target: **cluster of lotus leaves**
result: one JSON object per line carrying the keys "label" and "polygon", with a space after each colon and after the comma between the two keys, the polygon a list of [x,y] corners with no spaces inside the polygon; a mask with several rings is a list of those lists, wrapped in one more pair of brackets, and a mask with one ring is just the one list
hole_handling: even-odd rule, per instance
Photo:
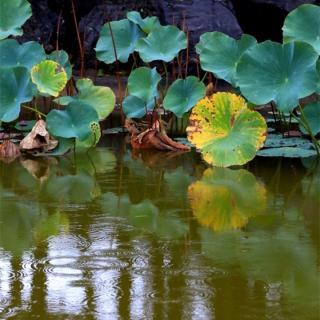
{"label": "cluster of lotus leaves", "polygon": [[240,96],[230,93],[224,92],[220,92],[199,101],[195,106],[192,111],[188,128],[187,127],[188,140],[196,146],[201,151],[205,161],[215,166],[225,167],[244,164],[251,160],[255,157],[256,153],[263,145],[266,138],[267,126],[263,117],[257,112],[249,109],[244,99]]}
{"label": "cluster of lotus leaves", "polygon": [[0,0],[0,40],[4,39],[10,36],[18,36],[23,34],[21,27],[32,15],[31,6],[29,2],[25,0]]}
{"label": "cluster of lotus leaves", "polygon": [[320,37],[320,6],[305,4],[290,12],[285,20],[283,28],[283,38],[284,44],[270,41],[266,41],[258,44],[252,36],[243,35],[238,41],[220,32],[209,32],[202,35],[199,42],[196,46],[196,50],[200,57],[201,67],[205,70],[213,73],[220,78],[239,88],[243,96],[252,103],[261,105],[274,101],[280,111],[285,112],[290,112],[299,104],[299,100],[315,92],[320,92],[320,73],[319,69]]}
{"label": "cluster of lotus leaves", "polygon": [[266,206],[266,190],[263,184],[257,181],[254,175],[244,169],[234,170],[227,168],[209,168],[203,173],[203,177],[189,186],[188,191],[190,202],[194,215],[201,224],[216,231],[223,231],[242,228],[247,224],[250,218],[262,212]]}
{"label": "cluster of lotus leaves", "polygon": [[137,51],[144,62],[149,62],[157,60],[168,62],[174,59],[178,55],[179,51],[187,47],[187,38],[184,32],[174,26],[161,26],[157,17],[148,17],[143,19],[139,12],[133,11],[127,13],[127,19],[109,22],[104,25],[101,31],[95,50],[98,59],[108,64],[115,62],[117,59],[123,63],[127,62],[131,54]]}

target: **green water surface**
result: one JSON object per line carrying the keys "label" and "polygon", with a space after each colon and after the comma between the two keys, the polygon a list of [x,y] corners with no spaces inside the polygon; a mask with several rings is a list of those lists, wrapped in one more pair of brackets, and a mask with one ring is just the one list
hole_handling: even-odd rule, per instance
{"label": "green water surface", "polygon": [[319,300],[320,291],[319,272],[319,215],[320,167],[312,160],[282,160],[257,158],[247,166],[232,169],[208,168],[194,152],[182,154],[150,151],[133,153],[122,139],[108,138],[100,148],[81,155],[42,159],[24,157],[7,164],[0,161],[0,319],[190,319],[303,320],[320,319]]}

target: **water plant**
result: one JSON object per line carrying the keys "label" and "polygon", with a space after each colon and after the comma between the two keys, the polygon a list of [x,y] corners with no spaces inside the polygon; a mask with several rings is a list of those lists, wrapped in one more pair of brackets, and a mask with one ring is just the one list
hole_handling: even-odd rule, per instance
{"label": "water plant", "polygon": [[[218,32],[205,33],[201,36],[200,41],[196,47],[197,51],[200,56],[201,67],[207,71],[213,72],[215,76],[228,82],[236,88],[251,104],[260,105],[271,103],[272,108],[276,107],[279,112],[279,120],[290,123],[285,126],[289,132],[291,118],[296,119],[300,124],[301,131],[311,137],[314,147],[319,155],[320,149],[319,143],[315,137],[315,130],[311,129],[309,122],[320,118],[316,107],[306,107],[307,117],[304,113],[304,108],[300,103],[300,99],[319,92],[320,81],[319,72],[319,50],[320,28],[319,20],[320,10],[319,6],[306,4],[299,7],[291,12],[287,17],[284,23],[283,30],[284,43],[282,44],[271,41],[257,43],[253,37],[244,35],[238,41]],[[287,115],[289,120],[285,120]]]}

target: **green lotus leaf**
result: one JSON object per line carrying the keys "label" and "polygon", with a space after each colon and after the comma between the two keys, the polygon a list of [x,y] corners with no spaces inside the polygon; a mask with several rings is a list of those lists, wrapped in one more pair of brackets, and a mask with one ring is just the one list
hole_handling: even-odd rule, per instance
{"label": "green lotus leaf", "polygon": [[190,118],[190,124],[187,130],[188,134],[188,138],[202,153],[205,160],[212,165],[225,167],[235,165],[241,165],[251,160],[255,157],[257,150],[262,147],[266,137],[267,127],[264,118],[257,112],[248,109],[245,100],[240,96],[231,93],[221,92],[200,100],[193,109]]}
{"label": "green lotus leaf", "polygon": [[242,56],[238,64],[237,71],[237,84],[240,88],[241,92],[249,101],[258,105],[268,103],[273,100],[281,112],[290,112],[297,106],[300,98],[307,96],[315,92],[317,84],[318,78],[316,70],[316,63],[319,56],[312,47],[308,44],[300,42],[293,42],[282,45],[271,41],[266,41],[249,48]]}
{"label": "green lotus leaf", "polygon": [[308,4],[304,4],[289,13],[286,18],[284,22],[283,31],[283,38],[284,42],[299,41],[307,42],[308,44],[312,45],[315,50],[320,54],[320,7],[316,5]]}
{"label": "green lotus leaf", "polygon": [[27,42],[20,45],[16,40],[12,39],[6,39],[1,41],[0,42],[0,54],[1,68],[11,68],[19,66],[25,67],[29,70],[35,65],[46,58],[45,52],[42,46],[38,43],[34,41]]}
{"label": "green lotus leaf", "polygon": [[34,66],[31,70],[31,76],[32,82],[36,84],[38,91],[42,94],[57,97],[64,88],[67,82],[67,75],[65,71],[57,62],[49,60],[45,60]]}
{"label": "green lotus leaf", "polygon": [[206,90],[205,85],[194,76],[190,76],[185,79],[178,79],[170,86],[166,95],[163,102],[165,109],[172,111],[177,117],[182,117],[184,113],[188,112],[197,102],[205,96],[205,92]]}
{"label": "green lotus leaf", "polygon": [[67,52],[63,50],[57,50],[59,51],[54,51],[47,55],[47,58],[50,60],[57,62],[65,71],[67,75],[67,79],[69,80],[71,78],[72,74],[72,66],[70,62],[69,57]]}
{"label": "green lotus leaf", "polygon": [[92,132],[91,129],[91,124],[95,122],[97,123],[99,120],[96,110],[89,105],[79,101],[75,101],[70,103],[65,110],[51,110],[47,116],[47,126],[50,133],[55,136],[65,138],[76,138],[80,140],[84,140],[88,138]]}
{"label": "green lotus leaf", "polygon": [[244,33],[239,40],[234,39],[223,33],[214,31],[216,32],[207,32],[202,35],[199,42],[196,46],[196,51],[200,56],[200,63],[203,70],[211,72],[217,77],[222,79],[228,82],[234,86],[236,86],[236,69],[240,58],[245,51],[257,43],[255,38]]}
{"label": "green lotus leaf", "polygon": [[34,95],[34,88],[32,83],[30,80],[30,75],[28,69],[21,67],[17,67],[13,68],[7,69],[2,69],[0,73],[0,121],[6,122],[10,122],[18,118],[20,111],[20,105],[23,103],[28,102],[32,100]]}
{"label": "green lotus leaf", "polygon": [[157,87],[159,82],[161,78],[160,74],[157,72],[156,68],[141,67],[134,70],[130,75],[128,79],[128,90],[129,94],[137,97],[141,99],[146,103],[151,100],[154,100],[155,97],[158,97],[158,91]]}
{"label": "green lotus leaf", "polygon": [[94,122],[90,124],[91,133],[87,139],[83,140],[77,140],[76,143],[76,147],[77,151],[82,150],[87,150],[87,149],[95,147],[99,141],[101,137],[101,129],[99,123],[95,122]]}
{"label": "green lotus leaf", "polygon": [[257,155],[263,157],[277,157],[296,158],[303,158],[315,156],[318,155],[316,151],[312,149],[307,149],[299,147],[282,147],[278,148],[269,148],[257,151]]}
{"label": "green lotus leaf", "polygon": [[139,12],[135,11],[131,11],[127,13],[127,18],[132,22],[138,25],[142,30],[144,32],[148,34],[152,31],[160,26],[161,26],[159,21],[158,17],[153,16],[151,17],[142,18]]}
{"label": "green lotus leaf", "polygon": [[99,120],[103,120],[113,111],[115,104],[115,96],[113,92],[109,87],[101,86],[95,86],[92,81],[93,80],[87,79],[79,79],[76,84],[78,90],[78,94],[72,97],[68,96],[60,97],[54,101],[60,103],[58,104],[66,105],[73,101],[77,101],[85,103],[91,105],[97,112],[99,116]]}
{"label": "green lotus leaf", "polygon": [[246,225],[251,217],[256,215],[264,210],[266,206],[266,189],[264,185],[256,179],[254,175],[243,169],[237,170],[233,170],[225,168],[209,168],[204,173],[202,179],[190,185],[188,192],[189,197],[194,216],[196,217],[200,224],[211,228],[215,231],[223,231],[242,228]]}
{"label": "green lotus leaf", "polygon": [[123,101],[123,111],[128,118],[141,118],[149,111],[153,110],[154,106],[154,102],[155,101],[151,100],[147,103],[146,103],[141,99],[135,96],[128,95]]}
{"label": "green lotus leaf", "polygon": [[141,59],[145,62],[151,62],[155,60],[161,60],[167,62],[171,61],[178,55],[179,51],[187,47],[187,38],[184,32],[180,30],[174,26],[160,26],[149,34],[146,38],[142,38],[138,40],[137,45],[135,50],[139,52]]}
{"label": "green lotus leaf", "polygon": [[16,36],[22,35],[22,31],[21,27],[26,21],[32,15],[31,6],[29,2],[25,0],[0,0],[0,40],[4,39],[11,35]]}
{"label": "green lotus leaf", "polygon": [[[305,119],[307,122],[310,128],[313,135],[315,135],[320,132],[320,102],[314,102],[305,106],[303,110]],[[299,127],[302,132],[306,134],[308,133],[304,126],[300,123]]]}
{"label": "green lotus leaf", "polygon": [[[122,20],[110,22],[112,32],[116,50],[118,60],[123,63],[127,62],[129,57],[134,51],[138,40],[143,34],[140,30],[138,26],[127,19],[122,19]],[[98,41],[95,49],[96,51],[97,59],[104,62],[108,64],[115,62],[116,58],[114,52],[113,42],[112,37],[110,32],[109,23],[106,23],[102,28],[100,33],[100,37]]]}

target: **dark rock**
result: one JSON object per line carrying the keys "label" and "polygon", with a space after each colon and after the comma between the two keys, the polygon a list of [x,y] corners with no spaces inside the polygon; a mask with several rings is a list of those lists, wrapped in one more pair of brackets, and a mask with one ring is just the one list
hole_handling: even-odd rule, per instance
{"label": "dark rock", "polygon": [[288,12],[291,11],[300,5],[308,3],[319,4],[320,2],[319,0],[252,0],[250,1],[259,4],[266,4],[274,6],[279,8]]}
{"label": "dark rock", "polygon": [[30,19],[29,18],[23,27],[24,33],[23,35],[17,38],[20,42],[33,41],[37,41],[44,45],[44,48],[50,52],[53,48],[53,39],[55,36],[55,31],[58,19],[58,15],[51,11],[48,7],[48,0],[29,0],[31,5],[33,14]]}

